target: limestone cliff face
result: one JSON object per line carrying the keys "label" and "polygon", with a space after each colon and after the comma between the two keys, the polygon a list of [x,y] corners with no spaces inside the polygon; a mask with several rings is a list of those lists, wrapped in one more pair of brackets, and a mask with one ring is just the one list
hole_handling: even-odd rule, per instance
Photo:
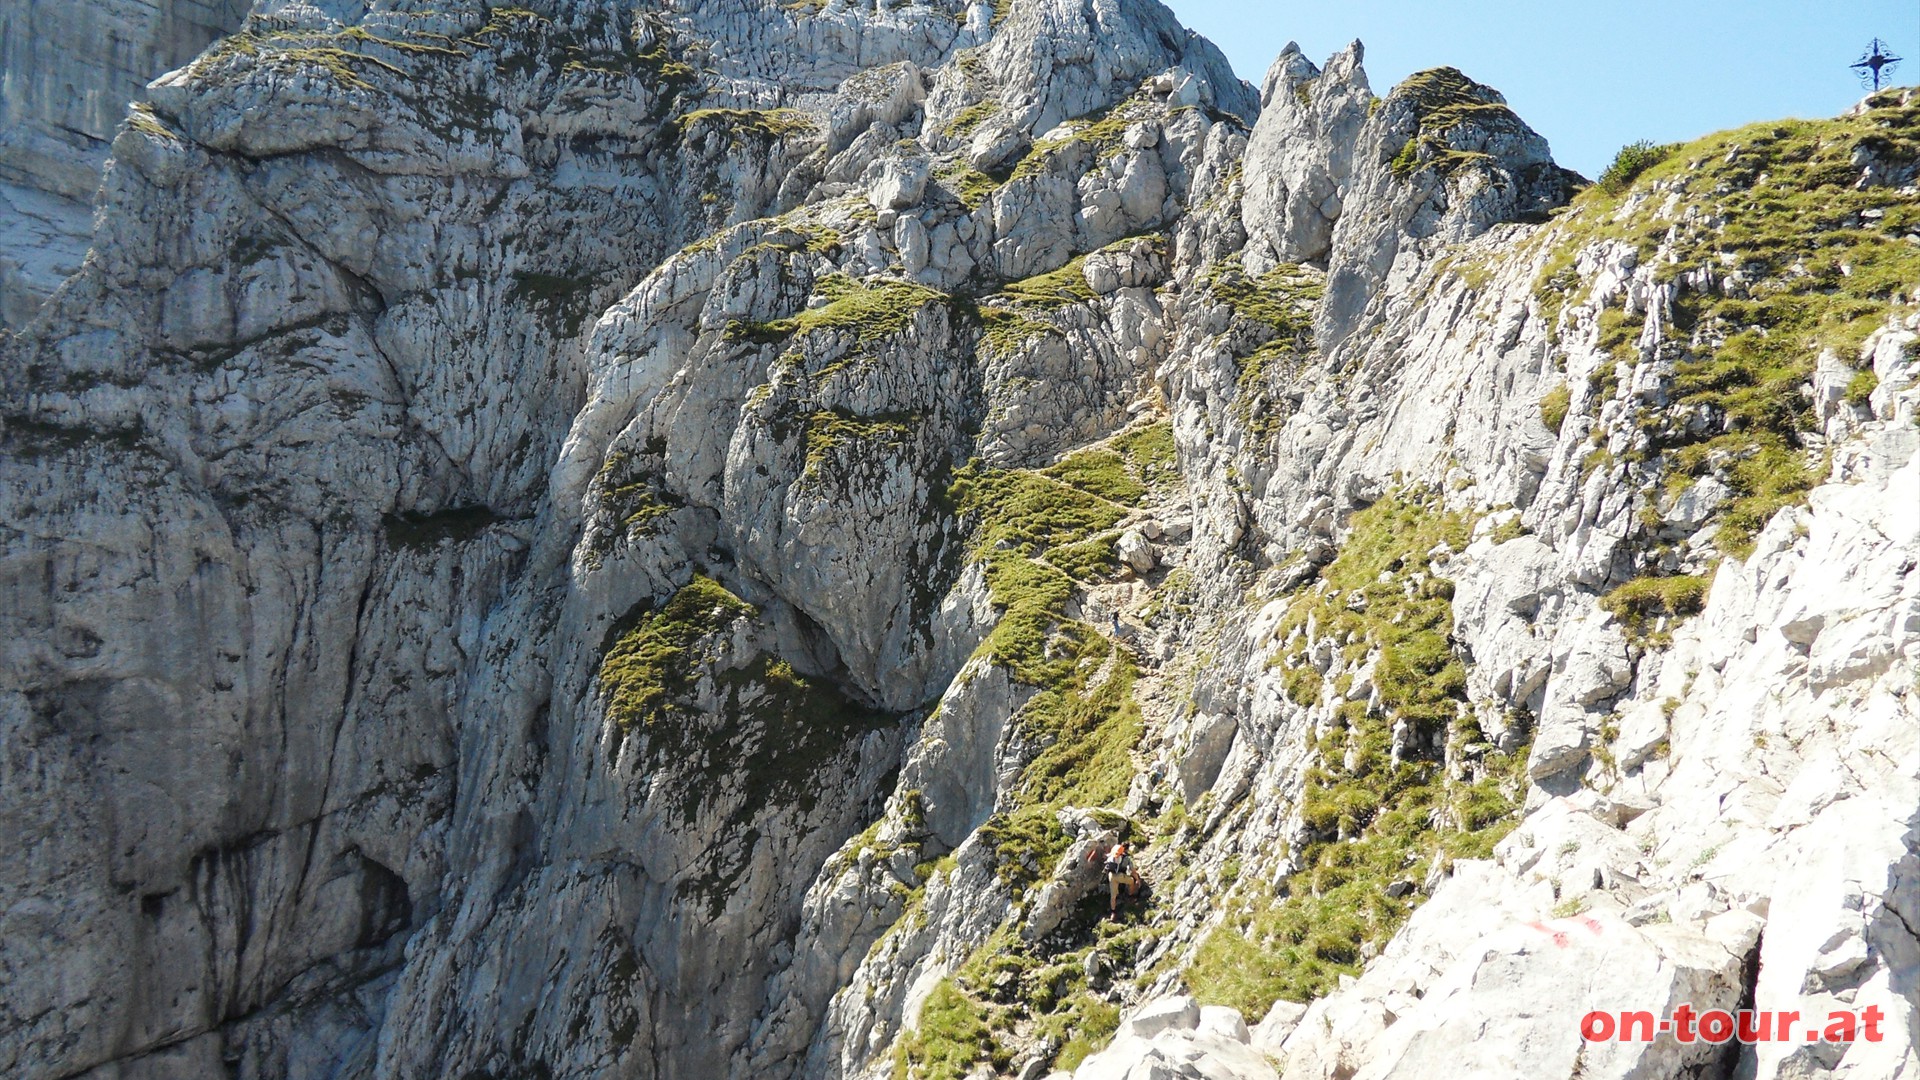
{"label": "limestone cliff face", "polygon": [[[4,616],[0,1066],[21,1077],[820,1077],[1017,1075],[1412,1076],[1473,1067],[1535,1076],[1886,1075],[1914,1066],[1920,539],[1912,212],[1913,106],[1890,94],[1835,122],[1756,127],[1682,148],[1636,181],[1585,193],[1495,92],[1445,68],[1374,97],[1357,44],[1319,68],[1289,49],[1256,93],[1154,1],[891,4],[275,3],[151,88],[114,134],[89,258],[4,351]],[[1851,1048],[1581,1045],[1580,1012],[1759,1000],[1769,1008],[1880,1005],[1890,1036]],[[1089,853],[1123,833],[1139,848],[1151,893],[1115,923]]]}
{"label": "limestone cliff face", "polygon": [[0,204],[6,220],[0,227],[0,326],[21,327],[59,283],[78,269],[90,234],[91,207],[110,140],[149,80],[191,59],[216,38],[237,29],[249,6],[244,0],[111,0],[89,4],[10,0],[0,8]]}

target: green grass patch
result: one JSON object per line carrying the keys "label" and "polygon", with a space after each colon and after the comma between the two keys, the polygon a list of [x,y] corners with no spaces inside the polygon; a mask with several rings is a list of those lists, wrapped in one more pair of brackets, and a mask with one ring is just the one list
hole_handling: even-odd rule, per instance
{"label": "green grass patch", "polygon": [[806,114],[794,109],[754,109],[704,108],[676,116],[671,123],[674,133],[682,138],[703,128],[723,130],[734,144],[739,145],[750,139],[766,141],[817,134],[818,124]]}
{"label": "green grass patch", "polygon": [[131,107],[125,122],[127,128],[149,137],[167,141],[177,142],[182,141],[181,135],[170,128],[162,121],[150,103],[136,102]]}
{"label": "green grass patch", "polygon": [[1639,359],[1637,343],[1644,329],[1644,317],[1640,315],[1629,315],[1622,309],[1609,307],[1601,312],[1597,321],[1598,334],[1596,346],[1599,351],[1617,361],[1632,363]]}
{"label": "green grass patch", "polygon": [[1160,421],[1151,424],[1135,427],[1115,438],[1111,445],[1121,454],[1135,474],[1150,486],[1159,486],[1177,479],[1177,450],[1171,421]]}
{"label": "green grass patch", "polygon": [[1453,130],[1468,122],[1518,132],[1525,126],[1492,89],[1472,80],[1453,67],[1440,67],[1414,73],[1393,90],[1393,95],[1412,99],[1419,126],[1389,164],[1395,175],[1403,179],[1428,168],[1444,176],[1465,165],[1492,159],[1483,152],[1455,150],[1448,140]]}
{"label": "green grass patch", "polygon": [[1045,1032],[1062,1040],[1061,1050],[1057,1054],[1052,1065],[1059,1070],[1074,1070],[1095,1052],[1110,1042],[1119,1025],[1121,1012],[1119,1008],[1089,994],[1084,994],[1071,1003],[1072,1007],[1060,1012],[1066,1021],[1057,1025],[1057,1029]]}
{"label": "green grass patch", "polygon": [[982,344],[992,355],[1009,356],[1042,336],[1060,334],[1059,329],[1048,323],[1039,321],[1017,311],[994,307],[979,308],[983,326]]}
{"label": "green grass patch", "polygon": [[[1016,895],[1048,878],[1069,844],[1057,815],[1066,806],[1098,810],[1122,824],[1120,811],[1136,773],[1133,755],[1146,726],[1133,694],[1140,674],[1132,657],[1094,627],[1068,614],[1082,582],[1096,580],[1113,568],[1114,526],[1177,468],[1171,426],[1163,422],[1136,426],[1103,445],[1080,451],[1043,470],[989,469],[976,462],[957,471],[945,497],[968,537],[968,557],[983,565],[989,597],[1000,616],[977,653],[1035,692],[1013,720],[1033,751],[1014,783],[1012,803],[981,826],[980,837],[994,853],[996,875]],[[1089,895],[1063,932],[1044,946],[1023,941],[1010,920],[965,963],[942,992],[939,1022],[901,1040],[895,1050],[895,1076],[963,1075],[985,1064],[1003,1075],[1012,1065],[1008,1046],[1051,1037],[1059,1046],[1054,1067],[1072,1068],[1111,1037],[1120,1013],[1089,988],[1083,967],[1089,950],[1100,949],[1114,968],[1130,962],[1149,929],[1101,924],[1106,895]]]}
{"label": "green grass patch", "polygon": [[1061,136],[1036,140],[1019,162],[1013,167],[1010,178],[1018,180],[1046,174],[1060,161],[1096,162],[1106,160],[1124,153],[1126,149],[1124,139],[1127,128],[1137,121],[1159,119],[1165,106],[1143,90],[1108,108],[1091,113],[1068,122]]}
{"label": "green grass patch", "polygon": [[621,537],[631,539],[652,534],[661,518],[684,505],[684,501],[672,492],[654,470],[645,466],[640,456],[616,450],[607,456],[596,476],[592,489],[609,527],[586,537],[589,564],[596,567]]}
{"label": "green grass patch", "polygon": [[974,1064],[986,1058],[991,1042],[981,1010],[949,980],[942,980],[923,1003],[917,1027],[897,1044],[893,1075],[896,1080],[964,1080],[973,1070]]}
{"label": "green grass patch", "polygon": [[1324,278],[1318,271],[1286,263],[1256,278],[1246,274],[1237,255],[1214,264],[1203,281],[1208,297],[1230,309],[1233,321],[1229,341],[1239,365],[1236,415],[1244,427],[1262,442],[1276,433],[1283,417],[1268,406],[1268,396],[1275,388],[1275,378],[1289,363],[1311,352],[1313,315],[1323,294]]}
{"label": "green grass patch", "polygon": [[976,103],[961,110],[946,127],[944,134],[951,139],[964,141],[971,138],[980,126],[999,112],[1000,106],[996,99],[988,99]]}
{"label": "green grass patch", "polygon": [[906,447],[912,443],[916,425],[925,419],[914,414],[905,414],[862,417],[839,411],[817,411],[806,418],[803,431],[805,462],[802,477],[808,479],[817,478],[850,447],[855,460],[871,460]]}
{"label": "green grass patch", "polygon": [[1519,517],[1514,517],[1504,522],[1489,533],[1488,537],[1496,546],[1504,544],[1528,534],[1529,530],[1524,525]]}
{"label": "green grass patch", "polygon": [[1084,272],[1085,256],[1077,256],[1060,268],[1008,284],[1001,289],[999,296],[1014,303],[1049,310],[1076,304],[1090,303],[1098,297],[1087,283]]}
{"label": "green grass patch", "polygon": [[866,345],[908,330],[919,312],[932,305],[951,303],[949,295],[924,286],[895,280],[863,282],[835,272],[816,282],[816,294],[830,300],[825,306],[807,309],[792,317],[763,323],[732,323],[728,329],[729,338],[767,343],[784,340],[793,336],[824,332],[852,332],[858,345]]}
{"label": "green grass patch", "polygon": [[1235,317],[1268,330],[1273,337],[1292,339],[1311,332],[1314,307],[1322,297],[1324,281],[1318,272],[1293,264],[1283,264],[1256,278],[1248,275],[1236,256],[1214,263],[1203,281],[1211,299],[1230,308]]}
{"label": "green grass patch", "polygon": [[[1077,591],[1073,577],[1038,557],[1095,540],[1125,514],[1120,505],[1047,475],[1023,470],[983,470],[970,466],[957,476],[949,498],[973,529],[975,557],[984,558],[990,599],[1004,613],[979,650],[1007,669],[1015,679],[1040,690],[1019,717],[1021,724],[1052,741],[1022,777],[1026,807],[1078,798],[1097,806],[1123,796],[1132,766],[1125,753],[1137,739],[1139,718],[1130,694],[1135,675],[1132,663],[1090,625],[1066,617],[1067,606]],[[1107,674],[1096,688],[1092,678],[1103,669]]]}
{"label": "green grass patch", "polygon": [[1571,399],[1570,389],[1564,384],[1560,384],[1548,391],[1540,400],[1538,406],[1540,418],[1546,427],[1557,434],[1561,432],[1570,409]]}
{"label": "green grass patch", "polygon": [[1117,1029],[1121,1011],[1092,989],[1086,974],[1087,961],[1096,954],[1114,978],[1133,963],[1158,932],[1143,924],[1125,925],[1104,921],[1106,893],[1100,890],[1085,898],[1047,945],[1025,942],[1013,923],[1004,924],[966,959],[951,981],[988,1028],[984,1062],[992,1066],[995,1075],[1011,1075],[1012,1046],[1048,1042],[1057,1047],[1050,1065],[1056,1070],[1077,1068],[1089,1055],[1105,1045]]}
{"label": "green grass patch", "polygon": [[[1524,751],[1485,754],[1478,772],[1465,781],[1449,778],[1439,760],[1416,756],[1394,762],[1391,744],[1394,724],[1405,723],[1438,743],[1458,746],[1480,741],[1478,726],[1465,716],[1465,668],[1447,641],[1452,624],[1451,584],[1432,575],[1427,552],[1439,543],[1462,549],[1471,536],[1471,520],[1442,508],[1435,498],[1396,493],[1355,515],[1345,544],[1316,587],[1295,599],[1280,630],[1283,640],[1311,617],[1319,634],[1340,641],[1350,664],[1379,653],[1375,674],[1381,709],[1373,714],[1359,701],[1340,705],[1341,726],[1321,737],[1303,789],[1302,815],[1315,837],[1299,854],[1303,867],[1278,894],[1257,890],[1238,898],[1224,923],[1203,941],[1184,977],[1202,1001],[1234,1006],[1249,1016],[1262,1016],[1276,999],[1308,1001],[1333,989],[1342,974],[1357,974],[1366,948],[1383,944],[1419,902],[1419,894],[1391,897],[1387,887],[1397,880],[1421,881],[1434,859],[1483,856],[1510,827],[1524,784]],[[1296,702],[1317,700],[1322,679],[1301,654],[1280,656],[1287,692]]]}
{"label": "green grass patch", "polygon": [[1057,464],[1042,471],[1043,475],[1112,502],[1127,506],[1138,505],[1148,492],[1147,486],[1137,479],[1125,458],[1118,452],[1108,449],[1093,449],[1074,453]]}
{"label": "green grass patch", "polygon": [[[1054,810],[1064,806],[1115,807],[1125,800],[1134,772],[1131,754],[1143,731],[1142,717],[1132,695],[1138,672],[1132,660],[1123,653],[1112,652],[1107,641],[1083,636],[1086,647],[1079,653],[1072,676],[1044,689],[1021,713],[1023,728],[1052,741],[1022,772],[1020,794],[1024,805],[1015,814],[1042,814],[1051,821]],[[1106,677],[1094,685],[1091,676],[1104,667]]]}
{"label": "green grass patch", "polygon": [[1711,582],[1711,575],[1696,576],[1644,577],[1627,582],[1606,594],[1599,602],[1601,607],[1619,621],[1627,637],[1639,645],[1662,645],[1670,643],[1672,629],[1677,622],[1703,610]]}
{"label": "green grass patch", "polygon": [[999,854],[1001,876],[1020,887],[1047,872],[1066,843],[1054,813],[1063,806],[1098,807],[1119,805],[1135,773],[1131,755],[1144,727],[1132,690],[1138,675],[1134,661],[1093,627],[1066,614],[1078,586],[1068,572],[1041,559],[1095,541],[1124,513],[1116,504],[1044,475],[1025,471],[980,471],[969,467],[955,483],[952,500],[974,531],[976,556],[984,560],[989,596],[1002,615],[977,652],[1006,669],[1013,678],[1037,691],[1014,720],[1040,748],[1020,774],[1013,807],[985,827]]}
{"label": "green grass patch", "polygon": [[958,199],[969,210],[978,209],[998,190],[1004,185],[1005,176],[995,176],[960,161],[941,169],[934,178]]}
{"label": "green grass patch", "polygon": [[[1545,235],[1549,248],[1534,287],[1542,315],[1553,320],[1584,285],[1573,263],[1577,252],[1601,240],[1633,244],[1647,265],[1663,247],[1671,257],[1657,260],[1662,280],[1705,268],[1719,275],[1736,268],[1747,281],[1746,296],[1686,291],[1675,305],[1672,334],[1691,344],[1676,360],[1670,406],[1636,405],[1634,423],[1651,437],[1654,470],[1691,478],[1717,473],[1736,493],[1717,518],[1716,544],[1726,554],[1744,558],[1754,536],[1775,511],[1802,501],[1817,479],[1817,462],[1802,437],[1817,425],[1804,388],[1824,348],[1850,359],[1872,331],[1911,306],[1914,282],[1920,281],[1920,248],[1904,238],[1920,228],[1920,206],[1891,188],[1861,185],[1863,162],[1877,160],[1897,169],[1920,159],[1920,110],[1883,94],[1860,116],[1756,124],[1675,146],[1634,146],[1623,152],[1615,183],[1603,183],[1581,194]],[[1611,308],[1601,314],[1602,349],[1632,362],[1639,321]]]}
{"label": "green grass patch", "polygon": [[1085,491],[1044,473],[1022,470],[993,470],[970,465],[957,473],[950,489],[950,502],[973,524],[976,550],[1003,548],[1025,556],[1037,556],[1049,547],[1080,542],[1115,525],[1125,514],[1125,509],[1101,495]]}
{"label": "green grass patch", "polygon": [[1857,408],[1868,408],[1871,403],[1871,395],[1877,390],[1879,383],[1878,375],[1871,369],[1857,371],[1849,381],[1845,391],[1845,400],[1851,405]]}
{"label": "green grass patch", "polygon": [[1117,530],[1097,535],[1088,540],[1051,548],[1041,557],[1076,581],[1090,584],[1114,580],[1119,574],[1120,566],[1116,551],[1116,544],[1121,534]]}

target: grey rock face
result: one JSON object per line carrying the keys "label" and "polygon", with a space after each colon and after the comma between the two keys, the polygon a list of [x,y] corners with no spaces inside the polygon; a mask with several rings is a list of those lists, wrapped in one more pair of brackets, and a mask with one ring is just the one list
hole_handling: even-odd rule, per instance
{"label": "grey rock face", "polygon": [[[708,671],[674,699],[707,717],[757,717],[787,679],[839,678],[897,709],[930,703],[972,649],[983,616],[909,573],[940,562],[945,526],[916,507],[979,413],[978,372],[938,358],[969,340],[943,302],[922,305],[896,357],[921,369],[905,382],[864,356],[865,378],[768,382],[773,354],[732,343],[727,327],[792,317],[825,269],[744,252],[748,240],[647,268],[711,229],[837,196],[826,177],[867,164],[820,119],[671,109],[693,72],[676,57],[697,31],[726,58],[785,55],[776,79],[703,88],[723,103],[757,104],[752,86],[837,96],[811,113],[871,134],[918,119],[916,95],[848,77],[938,61],[954,39],[936,18],[735,13],[679,24],[612,5],[579,4],[512,15],[459,4],[430,14],[288,5],[160,84],[114,143],[95,262],[72,282],[35,336],[8,346],[10,517],[33,527],[8,539],[11,589],[38,594],[55,575],[117,585],[17,609],[8,745],[48,763],[6,797],[17,840],[39,853],[8,880],[8,970],[50,973],[10,987],[5,1066],[29,1076],[118,1067],[182,1069],[241,1054],[264,1076],[315,1067],[314,1046],[337,1044],[349,1076],[522,1067],[718,1076],[742,1047],[772,969],[786,966],[808,883],[902,757],[896,725],[807,751],[805,808],[695,783],[742,767],[796,769],[759,726],[713,727],[705,755],[663,758],[662,737],[603,723],[596,667],[610,633],[677,595],[697,566],[721,570],[759,614],[719,633]],[[1111,373],[1088,404],[1027,402],[1077,432],[1107,427],[1137,386],[1145,280],[1122,251],[1101,262],[1120,335],[1094,334]],[[994,259],[994,215],[930,215],[924,174],[887,200],[916,212],[890,239],[941,282]],[[1159,134],[1134,139],[1144,179],[1126,178],[1104,235],[1164,216]],[[811,1012],[779,1065],[793,1067],[845,973],[831,968],[795,987]],[[738,381],[681,379],[664,352],[702,338]],[[1141,80],[1124,65],[1117,75],[1048,92],[1082,113]],[[640,148],[672,139],[671,174],[723,178],[729,191],[664,186]],[[916,412],[895,464],[872,467],[891,418]],[[858,351],[826,336],[804,363],[820,370]],[[853,437],[817,427],[795,442],[787,423],[848,415]],[[105,783],[83,828],[59,808]],[[960,807],[946,844],[966,840],[979,811]],[[632,299],[585,342],[597,314],[637,283]],[[971,923],[992,913],[991,895],[967,889]],[[1102,26],[1149,43],[1128,17]],[[657,534],[635,511],[665,511]],[[662,1014],[707,1018],[666,1029]]]}
{"label": "grey rock face", "polygon": [[0,8],[0,163],[0,327],[22,327],[60,282],[78,270],[91,233],[91,207],[111,138],[147,82],[191,59],[214,39],[239,27],[250,5],[244,0],[116,0],[85,4],[11,0]]}
{"label": "grey rock face", "polygon": [[1506,107],[1501,95],[1448,68],[1418,73],[1394,89],[1369,116],[1352,151],[1352,171],[1328,258],[1327,294],[1314,323],[1320,348],[1331,353],[1362,325],[1376,299],[1402,291],[1437,247],[1473,239],[1498,223],[1537,219],[1572,196],[1574,178],[1553,163],[1545,142]]}
{"label": "grey rock face", "polygon": [[[1734,487],[1710,478],[1668,492],[1597,458],[1646,448],[1627,403],[1673,398],[1674,307],[1699,275],[1670,280],[1615,241],[1565,253],[1591,291],[1542,316],[1537,220],[1571,183],[1495,92],[1442,68],[1373,101],[1357,44],[1317,68],[1290,49],[1257,95],[1156,3],[642,5],[565,0],[515,7],[279,2],[153,88],[112,137],[91,254],[20,336],[0,335],[0,769],[0,1071],[21,1076],[872,1078],[915,1069],[978,1021],[973,1070],[1044,1076],[1090,1016],[1119,1029],[1073,1076],[1428,1076],[1526,1058],[1539,1076],[1658,1076],[1709,1065],[1703,1048],[1578,1044],[1585,1004],[1907,1001],[1917,963],[1913,674],[1920,628],[1916,317],[1898,312],[1853,355],[1829,354],[1807,386],[1832,471],[1713,573],[1692,620],[1635,629],[1599,598],[1637,572],[1649,508],[1661,515],[1668,571],[1707,572],[1702,544]],[[1383,899],[1425,906],[1316,1002],[1250,1015],[1208,1003],[1197,958],[1237,902],[1302,887],[1303,852],[1358,827],[1308,814],[1307,792],[1342,729],[1405,690],[1406,658],[1338,628],[1347,615],[1387,619],[1401,596],[1445,602],[1438,647],[1461,740],[1384,725],[1382,761],[1474,783],[1490,754],[1513,754],[1514,831],[1475,854],[1387,874]],[[1411,489],[1460,527],[1339,588],[1360,512]],[[1888,1075],[1916,1067],[1911,1008],[1838,1064],[1791,1045],[1750,1052],[1753,1076]],[[1097,852],[1133,843],[1147,888],[1110,924]],[[1601,311],[1623,300],[1646,320],[1631,361],[1603,338]]]}
{"label": "grey rock face", "polygon": [[1257,273],[1283,262],[1325,262],[1331,251],[1334,228],[1344,208],[1344,193],[1352,179],[1353,156],[1373,98],[1361,65],[1363,51],[1357,42],[1331,59],[1324,71],[1313,66],[1291,42],[1269,70],[1262,93],[1262,111],[1249,139],[1246,160],[1249,179],[1243,209],[1249,239],[1249,267]]}

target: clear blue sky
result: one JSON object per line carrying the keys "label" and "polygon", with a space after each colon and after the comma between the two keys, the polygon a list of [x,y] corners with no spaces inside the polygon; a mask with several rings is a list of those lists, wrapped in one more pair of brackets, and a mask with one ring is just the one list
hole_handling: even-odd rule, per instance
{"label": "clear blue sky", "polygon": [[1577,4],[1533,0],[1165,0],[1184,22],[1219,45],[1242,76],[1257,86],[1273,58],[1293,39],[1316,65],[1355,37],[1365,42],[1367,76],[1379,95],[1413,71],[1446,64],[1500,90],[1523,119],[1548,138],[1559,163],[1595,177],[1621,145],[1640,138],[1674,142],[1763,119],[1834,116],[1865,95],[1849,67],[1875,35],[1908,60],[1892,78],[1896,84],[1920,83],[1920,0],[1590,0]]}

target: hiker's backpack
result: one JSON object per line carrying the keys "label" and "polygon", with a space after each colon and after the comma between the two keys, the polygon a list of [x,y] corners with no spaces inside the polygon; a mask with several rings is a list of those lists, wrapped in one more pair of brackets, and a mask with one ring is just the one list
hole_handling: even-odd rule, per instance
{"label": "hiker's backpack", "polygon": [[1109,875],[1122,875],[1127,873],[1125,858],[1109,855],[1103,865],[1103,871]]}

